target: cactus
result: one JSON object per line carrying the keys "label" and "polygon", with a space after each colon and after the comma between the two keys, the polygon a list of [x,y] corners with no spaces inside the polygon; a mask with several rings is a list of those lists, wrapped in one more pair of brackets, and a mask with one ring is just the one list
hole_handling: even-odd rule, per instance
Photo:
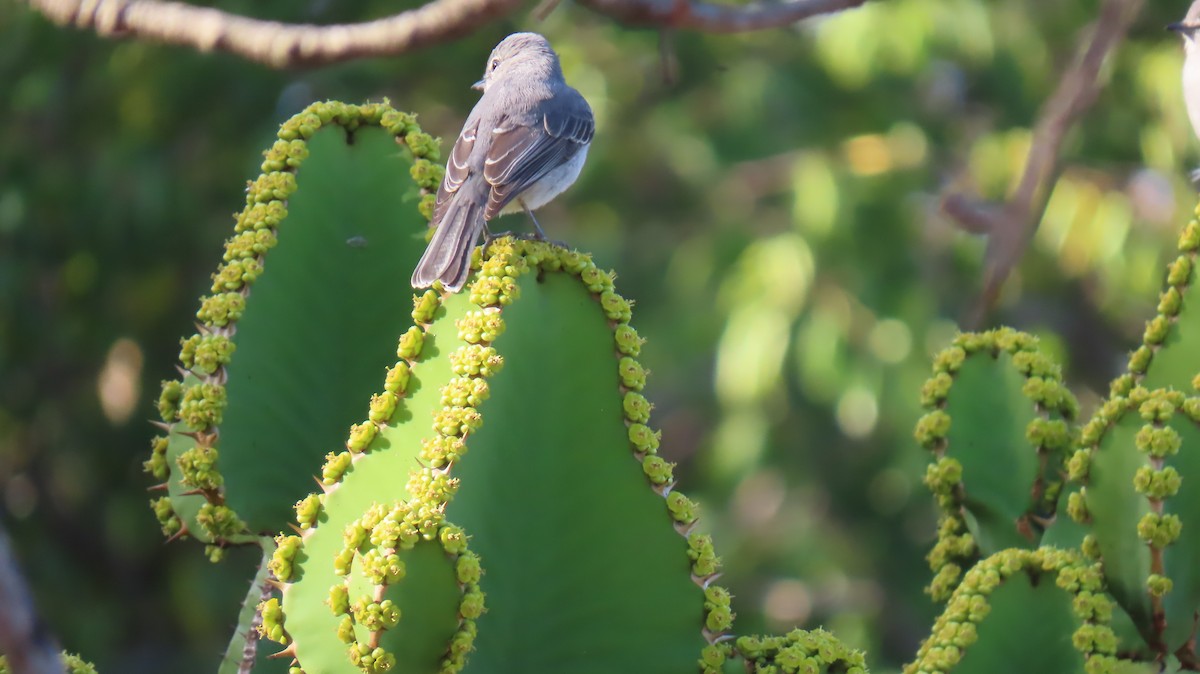
{"label": "cactus", "polygon": [[[146,468],[167,492],[153,504],[167,536],[191,535],[207,543],[210,556],[219,557],[225,545],[254,542],[260,534],[277,534],[291,518],[291,504],[311,491],[311,478],[324,456],[361,412],[359,401],[374,388],[378,367],[407,323],[404,272],[421,253],[420,214],[404,202],[417,198],[426,213],[440,176],[435,147],[413,120],[384,104],[357,106],[320,102],[284,124],[262,163],[263,175],[248,184],[246,204],[225,247],[224,260],[213,276],[212,293],[201,300],[197,333],[181,341],[181,380],[165,382],[158,406],[165,435],[155,438]],[[408,159],[412,185],[397,187],[397,173]],[[402,159],[388,136],[409,149]]]}
{"label": "cactus", "polygon": [[[942,511],[938,541],[928,557],[935,574],[928,591],[948,605],[907,672],[1064,671],[1121,672],[1198,670],[1195,635],[1200,585],[1195,573],[1200,566],[1200,500],[1185,497],[1187,476],[1200,472],[1200,399],[1190,394],[1200,383],[1200,360],[1185,340],[1193,328],[1183,309],[1192,296],[1193,265],[1200,242],[1200,222],[1191,221],[1180,238],[1180,255],[1170,266],[1156,316],[1147,323],[1142,345],[1131,354],[1127,372],[1113,380],[1110,397],[1081,429],[1073,426],[1077,405],[1062,385],[1059,368],[1035,351],[1036,339],[1007,329],[958,336],[953,346],[935,359],[934,373],[921,394],[929,412],[917,425],[916,437],[935,454],[926,479]],[[1065,595],[1038,579],[1049,572]],[[1061,500],[1068,517],[1054,516]],[[1026,443],[1016,434],[1024,426]]]}
{"label": "cactus", "polygon": [[[229,545],[261,545],[263,556],[220,671],[359,672],[815,672],[866,674],[865,656],[820,629],[773,636],[736,635],[730,594],[716,582],[722,564],[692,502],[682,494],[659,447],[631,304],[587,255],[542,242],[500,237],[475,250],[467,292],[412,294],[405,279],[424,242],[420,234],[438,180],[437,142],[390,106],[320,103],[285,124],[249,193],[209,295],[201,301],[199,332],[182,341],[180,380],[165,382],[159,404],[166,435],[155,439],[146,466],[167,493],[152,503],[167,536],[199,538],[215,562]],[[1194,650],[1200,502],[1182,497],[1200,438],[1200,398],[1192,396],[1200,363],[1184,341],[1191,329],[1185,316],[1200,223],[1186,228],[1156,316],[1105,404],[1084,425],[1058,365],[1038,350],[1036,338],[1007,328],[960,336],[937,358],[920,398],[929,411],[917,424],[916,438],[934,457],[925,476],[941,513],[928,591],[944,610],[905,672],[1138,672],[1199,668]],[[262,661],[259,635],[282,646],[272,663]],[[408,162],[409,188],[395,188],[400,162]]]}
{"label": "cactus", "polygon": [[[503,237],[475,252],[473,281],[463,294],[430,290],[413,297],[405,280],[423,244],[419,215],[429,216],[429,192],[440,180],[435,141],[418,130],[414,118],[381,105],[321,103],[285,123],[249,193],[209,295],[201,300],[199,332],[181,342],[182,379],[165,382],[159,405],[166,435],[155,439],[146,466],[167,493],[151,503],[169,537],[197,537],[215,562],[229,545],[262,545],[265,560],[252,584],[220,671],[291,663],[291,672],[624,671],[721,673],[741,660],[750,672],[866,672],[864,657],[822,631],[735,638],[730,594],[714,582],[721,567],[710,537],[699,529],[697,506],[677,489],[671,464],[656,453],[661,435],[651,424],[646,371],[637,360],[643,341],[631,325],[632,303],[616,293],[614,273],[600,269],[586,255],[544,243]],[[396,190],[397,152],[377,126],[409,148],[411,188]],[[258,635],[282,644],[281,659],[264,665],[256,651]]]}

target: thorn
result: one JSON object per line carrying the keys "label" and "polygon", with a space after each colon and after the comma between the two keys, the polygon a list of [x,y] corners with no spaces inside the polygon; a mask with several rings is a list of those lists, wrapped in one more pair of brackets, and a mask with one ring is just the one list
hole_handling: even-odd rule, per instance
{"label": "thorn", "polygon": [[679,522],[674,522],[674,527],[679,534],[685,538],[690,535],[690,534],[697,524],[698,519],[690,523],[686,524]]}
{"label": "thorn", "polygon": [[193,374],[191,371],[184,369],[181,365],[177,364],[175,366],[176,371],[180,374],[181,377],[185,378],[188,376]]}
{"label": "thorn", "polygon": [[296,656],[294,640],[293,642],[277,653],[269,655],[268,657],[274,659],[289,657],[295,659]]}
{"label": "thorn", "polygon": [[288,523],[288,526],[298,535],[304,535],[305,530],[301,529],[297,524],[293,523]]}
{"label": "thorn", "polygon": [[186,524],[181,524],[180,530],[171,536],[167,538],[164,544],[168,544],[176,540],[180,539],[189,534]]}
{"label": "thorn", "polygon": [[271,577],[264,580],[263,584],[272,588],[275,590],[282,591],[289,585],[278,580],[273,577]]}
{"label": "thorn", "polygon": [[147,420],[151,425],[158,429],[168,433],[172,432],[173,425],[167,423],[160,420],[153,420]]}
{"label": "thorn", "polygon": [[313,478],[319,489],[326,495],[330,494],[336,486],[336,482],[334,485],[328,485],[324,484],[322,480],[315,476]]}
{"label": "thorn", "polygon": [[169,488],[169,482],[164,482],[164,483],[153,485],[147,488],[146,492],[167,491]]}

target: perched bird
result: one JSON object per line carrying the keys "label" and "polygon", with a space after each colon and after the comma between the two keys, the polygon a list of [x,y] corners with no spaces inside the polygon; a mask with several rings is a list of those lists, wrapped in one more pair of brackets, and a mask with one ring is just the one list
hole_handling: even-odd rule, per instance
{"label": "perched bird", "polygon": [[439,279],[450,292],[460,291],[469,273],[472,251],[480,234],[487,232],[487,222],[499,215],[525,211],[533,221],[539,237],[545,236],[531,212],[550,201],[577,180],[595,130],[592,110],[580,93],[565,83],[557,55],[543,36],[532,33],[516,33],[502,40],[490,54],[483,79],[472,86],[483,93],[465,123],[449,155],[444,178],[436,198],[432,222],[436,230],[412,276],[412,287],[428,287]]}
{"label": "perched bird", "polygon": [[[1185,17],[1182,21],[1168,25],[1168,29],[1179,33],[1183,39],[1185,55],[1183,71],[1183,93],[1189,117],[1194,133],[1200,138],[1200,45],[1196,43],[1197,33],[1200,28],[1200,0],[1196,0],[1190,7]],[[1192,173],[1193,183],[1200,177],[1200,169]]]}

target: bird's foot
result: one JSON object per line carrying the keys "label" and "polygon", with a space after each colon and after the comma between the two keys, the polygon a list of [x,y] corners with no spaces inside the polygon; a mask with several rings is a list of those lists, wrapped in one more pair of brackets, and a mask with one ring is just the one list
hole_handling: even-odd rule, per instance
{"label": "bird's foot", "polygon": [[552,240],[545,237],[544,232],[539,232],[533,233],[525,233],[516,235],[517,238],[524,240],[541,242],[569,250],[571,248],[566,242],[557,240]]}
{"label": "bird's foot", "polygon": [[489,230],[485,230],[483,240],[483,245],[485,249],[492,244],[495,240],[506,237],[520,238],[519,235],[511,231],[506,231],[495,233],[493,233]]}

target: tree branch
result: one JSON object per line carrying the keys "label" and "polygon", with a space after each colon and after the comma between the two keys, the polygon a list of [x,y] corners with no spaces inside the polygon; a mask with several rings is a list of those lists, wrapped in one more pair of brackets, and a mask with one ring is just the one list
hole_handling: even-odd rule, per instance
{"label": "tree branch", "polygon": [[20,571],[6,532],[0,525],[0,654],[6,655],[9,668],[17,674],[62,674],[63,670],[59,648],[36,612],[32,598]]}
{"label": "tree branch", "polygon": [[652,27],[683,28],[715,33],[745,32],[788,25],[817,15],[831,13],[863,5],[867,0],[789,0],[779,3],[759,3],[741,6],[712,4],[687,0],[579,0],[581,4],[627,25]]}
{"label": "tree branch", "polygon": [[203,52],[221,50],[276,68],[328,64],[362,57],[394,55],[447,41],[515,9],[521,0],[433,0],[424,6],[389,17],[364,23],[321,26],[288,24],[245,17],[210,8],[159,0],[25,0],[57,24],[92,30],[103,36],[128,36],[175,45],[191,47]]}
{"label": "tree branch", "polygon": [[949,194],[942,202],[942,210],[968,231],[988,235],[984,261],[984,286],[973,323],[978,324],[995,303],[1003,283],[1023,255],[1044,213],[1051,189],[1058,176],[1058,159],[1064,137],[1077,119],[1095,101],[1100,89],[1100,70],[1108,54],[1117,47],[1140,12],[1145,0],[1105,0],[1098,19],[1091,27],[1091,40],[1063,75],[1056,89],[1044,105],[1036,122],[1024,172],[1013,195],[1002,205],[988,204],[966,194]]}

